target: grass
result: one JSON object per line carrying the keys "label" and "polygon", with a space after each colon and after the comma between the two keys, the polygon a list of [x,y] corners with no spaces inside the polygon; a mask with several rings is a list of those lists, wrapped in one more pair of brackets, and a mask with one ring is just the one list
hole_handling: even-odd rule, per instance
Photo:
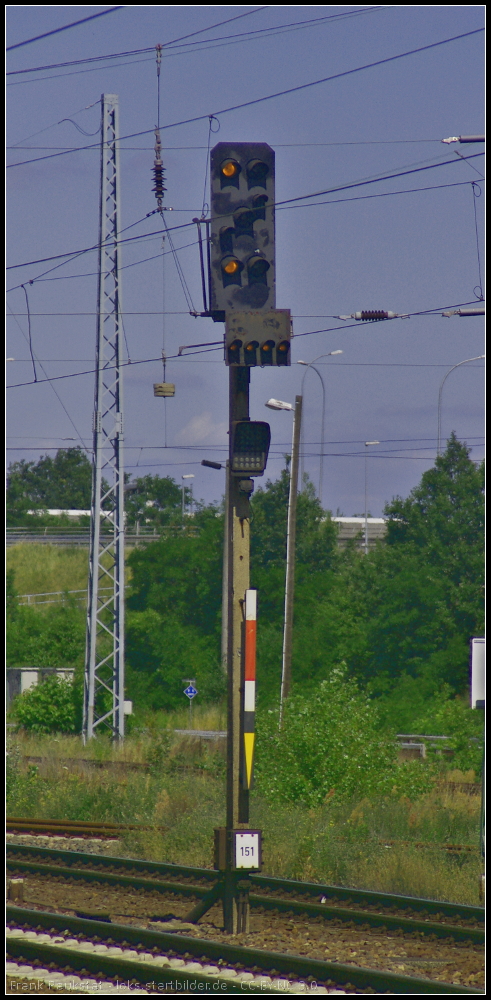
{"label": "grass", "polygon": [[[11,546],[7,550],[7,569],[14,571],[15,590],[21,595],[28,594],[44,594],[65,591],[86,590],[88,577],[88,548],[68,548],[52,545],[40,545],[28,543]],[[128,566],[126,583],[131,578]]]}
{"label": "grass", "polygon": [[[150,731],[131,734],[120,749],[101,737],[83,749],[79,737],[26,737],[20,734],[12,738],[15,745],[9,759],[7,778],[8,814],[57,819],[102,820],[150,825],[153,829],[129,833],[118,852],[151,860],[211,867],[213,828],[225,823],[225,772],[222,748],[195,749],[188,743],[171,735],[169,726],[161,725]],[[441,784],[414,802],[394,794],[380,799],[355,798],[338,802],[334,799],[317,809],[272,804],[253,789],[251,796],[251,825],[263,829],[265,872],[275,875],[433,898],[477,905],[479,878],[483,866],[477,852],[452,854],[439,848],[442,843],[457,843],[478,846],[480,798]],[[55,758],[90,755],[104,759],[146,761],[151,767],[146,775],[129,771],[124,775],[101,771],[79,774],[62,769]],[[21,763],[21,755],[52,756],[52,768],[45,773]],[[458,784],[472,775],[453,772],[446,777]],[[416,842],[428,844],[426,848],[415,847]],[[166,722],[179,720],[178,712]],[[194,769],[184,768],[194,762]]]}
{"label": "grass", "polygon": [[[120,744],[112,743],[108,735],[103,732],[84,746],[79,735],[40,735],[21,730],[15,738],[23,756],[34,756],[58,758],[108,760],[137,763],[148,763],[159,746],[166,747],[168,738],[175,729],[190,730],[189,709],[186,705],[181,709],[171,713],[160,712],[150,713],[133,724],[133,733]],[[219,705],[193,705],[192,729],[198,730],[222,732],[226,730],[226,707]],[[174,740],[176,747],[187,747],[187,740]]]}

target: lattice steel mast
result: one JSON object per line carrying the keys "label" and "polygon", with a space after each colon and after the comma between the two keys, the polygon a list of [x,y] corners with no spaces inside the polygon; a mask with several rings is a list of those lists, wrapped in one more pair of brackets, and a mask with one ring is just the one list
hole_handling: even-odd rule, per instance
{"label": "lattice steel mast", "polygon": [[85,742],[92,737],[97,729],[110,728],[115,739],[124,737],[124,502],[122,354],[121,293],[119,274],[119,120],[118,96],[104,93],[101,97],[101,165],[98,318],[96,355],[96,374],[93,437],[94,445],[86,645],[83,734]]}

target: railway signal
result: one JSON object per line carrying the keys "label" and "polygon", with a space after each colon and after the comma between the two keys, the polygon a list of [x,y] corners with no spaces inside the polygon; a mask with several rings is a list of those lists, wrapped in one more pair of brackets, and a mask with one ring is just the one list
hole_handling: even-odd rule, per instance
{"label": "railway signal", "polygon": [[266,466],[271,436],[270,427],[266,422],[243,419],[232,423],[231,466],[232,475],[257,476],[263,475]]}
{"label": "railway signal", "polygon": [[251,367],[290,366],[291,318],[289,309],[262,311],[236,311],[226,314],[225,325],[225,362],[226,366],[237,365]]}
{"label": "railway signal", "polygon": [[211,152],[210,312],[215,321],[224,321],[227,313],[234,310],[271,310],[275,308],[275,223],[274,212],[275,190],[275,153],[266,143],[218,143]]}
{"label": "railway signal", "polygon": [[[276,309],[275,284],[275,155],[266,143],[220,143],[211,150],[210,177],[211,182],[208,254],[209,298],[203,314],[225,324],[224,359],[229,371],[229,459],[226,472],[226,517],[225,521],[226,591],[224,610],[228,691],[226,827],[215,830],[215,867],[224,874],[218,893],[223,901],[225,931],[235,934],[249,930],[249,895],[244,869],[257,869],[261,863],[261,832],[249,830],[249,793],[253,775],[255,683],[255,591],[250,590],[250,496],[254,488],[253,477],[264,474],[270,445],[270,426],[262,421],[251,421],[249,411],[250,368],[290,365],[291,321],[289,309]],[[216,893],[192,911],[192,920],[214,904]]]}

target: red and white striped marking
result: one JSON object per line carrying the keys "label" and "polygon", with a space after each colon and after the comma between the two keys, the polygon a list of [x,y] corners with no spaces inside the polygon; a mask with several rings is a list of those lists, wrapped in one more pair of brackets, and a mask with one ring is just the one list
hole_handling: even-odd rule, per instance
{"label": "red and white striped marking", "polygon": [[244,686],[243,731],[244,735],[245,787],[250,789],[252,781],[255,737],[255,699],[256,677],[256,634],[257,612],[257,590],[250,589],[245,592],[245,663]]}

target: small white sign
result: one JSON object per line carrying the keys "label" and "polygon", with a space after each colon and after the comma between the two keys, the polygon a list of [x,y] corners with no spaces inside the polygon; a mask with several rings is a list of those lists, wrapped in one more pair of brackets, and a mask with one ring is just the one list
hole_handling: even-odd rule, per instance
{"label": "small white sign", "polygon": [[478,637],[471,638],[471,707],[474,709],[478,707],[484,709],[485,697],[485,638]]}
{"label": "small white sign", "polygon": [[258,869],[260,866],[260,832],[246,832],[242,833],[238,832],[235,835],[235,868]]}

